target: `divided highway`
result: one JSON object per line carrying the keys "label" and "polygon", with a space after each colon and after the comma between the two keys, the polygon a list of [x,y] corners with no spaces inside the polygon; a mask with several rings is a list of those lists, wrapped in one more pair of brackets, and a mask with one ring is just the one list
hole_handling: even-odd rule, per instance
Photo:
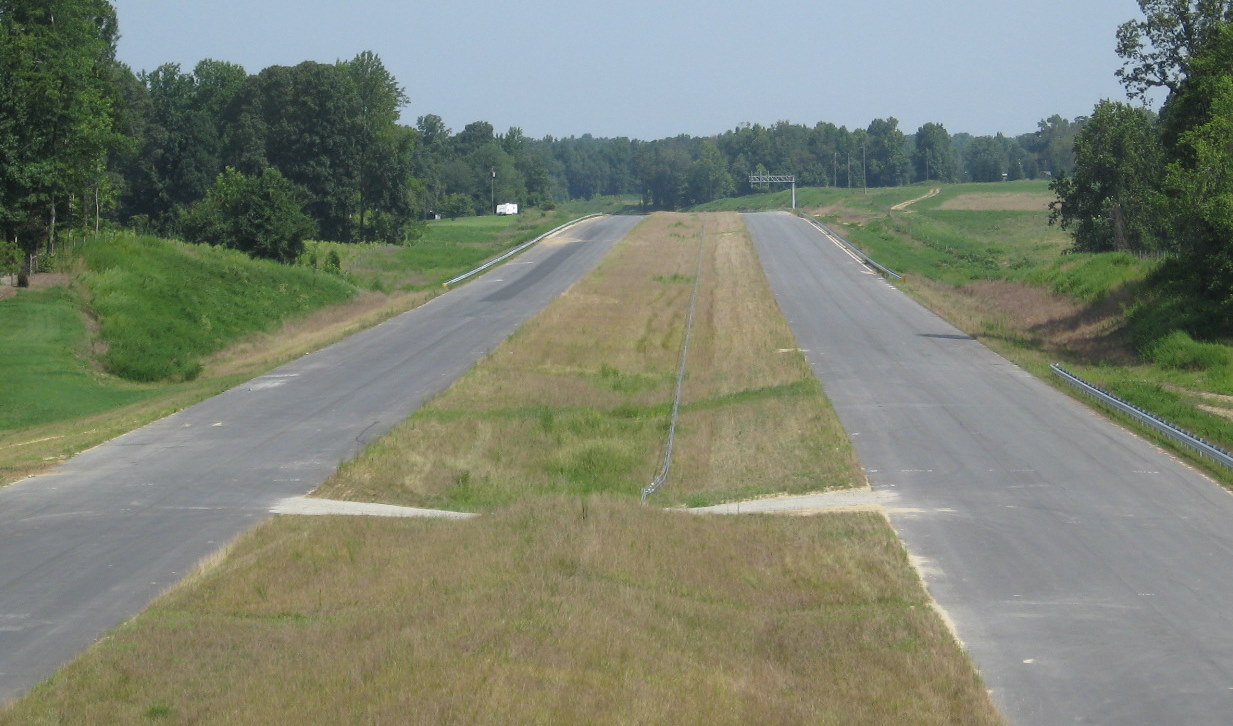
{"label": "divided highway", "polygon": [[803,220],[784,213],[747,214],[746,221],[780,305],[853,442],[875,490],[891,494],[889,517],[921,567],[929,590],[947,613],[1003,712],[1013,724],[1227,724],[1233,721],[1233,497],[1212,481],[1022,371],[928,311],[872,273]]}
{"label": "divided highway", "polygon": [[138,613],[154,597],[183,578],[197,563],[267,516],[275,502],[310,491],[346,460],[439,392],[588,271],[641,220],[635,217],[607,217],[570,228],[471,282],[409,312],[199,404],[72,458],[53,474],[37,477],[0,489],[0,704],[35,685],[113,626]]}

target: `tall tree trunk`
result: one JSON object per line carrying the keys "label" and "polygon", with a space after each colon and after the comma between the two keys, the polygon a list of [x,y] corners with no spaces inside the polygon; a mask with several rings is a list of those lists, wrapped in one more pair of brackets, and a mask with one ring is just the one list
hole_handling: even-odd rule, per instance
{"label": "tall tree trunk", "polygon": [[51,211],[49,231],[47,243],[47,253],[50,255],[55,253],[57,216],[57,206],[54,194],[51,200]]}
{"label": "tall tree trunk", "polygon": [[1126,234],[1125,225],[1121,204],[1114,204],[1111,211],[1111,219],[1114,236],[1114,249],[1120,251],[1128,249],[1129,245]]}

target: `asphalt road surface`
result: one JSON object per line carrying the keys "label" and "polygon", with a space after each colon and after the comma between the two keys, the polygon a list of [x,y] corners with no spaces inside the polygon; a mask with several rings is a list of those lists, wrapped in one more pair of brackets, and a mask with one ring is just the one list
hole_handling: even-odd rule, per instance
{"label": "asphalt road surface", "polygon": [[275,502],[310,491],[345,461],[444,388],[594,266],[640,219],[635,217],[608,217],[574,226],[478,278],[416,309],[211,399],[74,457],[53,474],[28,479],[0,490],[0,703],[6,702],[47,677],[109,629],[142,610],[153,598],[188,574],[197,563],[267,516]]}
{"label": "asphalt road surface", "polygon": [[781,212],[745,217],[775,294],[854,444],[874,488],[888,504],[891,521],[921,565],[928,588],[949,616],[1000,708],[1013,724],[1233,724],[1233,497],[1212,481],[1017,368],[920,306],[853,259],[805,221]]}

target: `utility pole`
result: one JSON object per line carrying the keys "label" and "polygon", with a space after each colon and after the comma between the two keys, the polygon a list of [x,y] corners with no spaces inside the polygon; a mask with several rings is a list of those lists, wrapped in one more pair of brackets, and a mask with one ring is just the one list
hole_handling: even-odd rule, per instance
{"label": "utility pole", "polygon": [[837,150],[833,150],[833,171],[832,184],[834,187],[838,187],[837,166]]}
{"label": "utility pole", "polygon": [[862,173],[863,193],[867,195],[867,176],[866,153],[866,147],[864,141],[862,144]]}
{"label": "utility pole", "polygon": [[496,177],[495,168],[491,168],[490,195],[490,211],[495,214],[495,179]]}
{"label": "utility pole", "polygon": [[847,154],[847,185],[848,189],[852,189],[851,170],[851,151],[849,150]]}

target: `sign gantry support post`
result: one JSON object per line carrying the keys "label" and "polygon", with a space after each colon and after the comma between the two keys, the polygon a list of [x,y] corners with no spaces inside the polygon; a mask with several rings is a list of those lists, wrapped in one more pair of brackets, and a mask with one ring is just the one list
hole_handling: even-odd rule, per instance
{"label": "sign gantry support post", "polygon": [[754,175],[750,174],[749,180],[749,184],[791,183],[792,193],[792,209],[795,210],[796,206],[796,191],[795,189],[796,179],[794,175]]}

